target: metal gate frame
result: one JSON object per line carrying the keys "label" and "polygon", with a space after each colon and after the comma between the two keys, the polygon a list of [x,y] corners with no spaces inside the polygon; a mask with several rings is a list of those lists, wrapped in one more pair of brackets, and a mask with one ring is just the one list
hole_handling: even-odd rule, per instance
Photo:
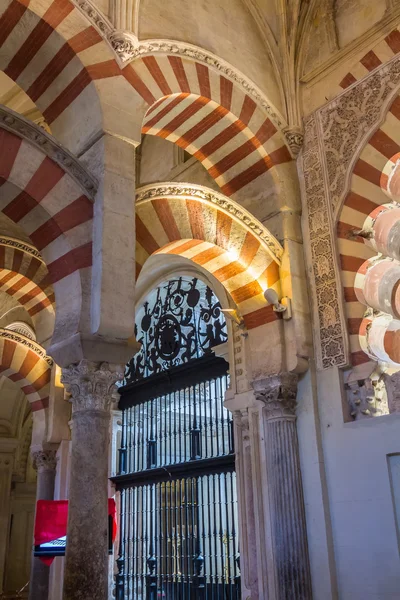
{"label": "metal gate frame", "polygon": [[[118,573],[116,577],[116,600],[125,600],[125,582],[128,575],[125,571],[125,545],[126,533],[124,529],[125,499],[132,489],[150,485],[167,488],[168,482],[171,490],[172,482],[184,482],[185,489],[188,482],[196,481],[196,491],[200,482],[203,487],[204,478],[208,481],[207,477],[224,477],[225,487],[229,473],[233,479],[235,468],[235,458],[233,438],[233,422],[229,421],[227,448],[227,453],[217,456],[201,458],[201,453],[196,452],[195,431],[191,439],[191,455],[189,461],[158,467],[150,462],[146,464],[147,468],[134,472],[128,472],[127,423],[126,414],[128,410],[160,397],[164,396],[217,379],[227,374],[228,364],[224,359],[217,357],[211,352],[207,352],[203,357],[194,359],[175,367],[128,384],[119,390],[121,396],[119,406],[122,411],[122,429],[121,446],[119,450],[119,474],[111,479],[120,495],[121,501],[121,514],[119,554],[117,561]],[[200,533],[196,537],[197,547],[193,556],[192,584],[189,593],[177,597],[186,600],[240,600],[240,583],[238,549],[234,567],[235,581],[229,585],[235,591],[227,595],[224,583],[209,593],[204,572],[204,557],[200,545]],[[147,570],[146,579],[146,600],[158,600],[169,596],[158,596],[158,576],[156,571],[157,559],[154,555],[154,549],[151,542],[146,563]],[[151,454],[149,445],[147,455]],[[150,527],[153,527],[151,518]]]}

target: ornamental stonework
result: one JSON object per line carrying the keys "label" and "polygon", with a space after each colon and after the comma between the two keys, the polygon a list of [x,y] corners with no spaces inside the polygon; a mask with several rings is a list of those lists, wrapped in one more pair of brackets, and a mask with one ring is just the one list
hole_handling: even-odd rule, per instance
{"label": "ornamental stonework", "polygon": [[265,409],[267,419],[294,419],[297,405],[296,399],[297,395],[297,386],[298,378],[296,374],[290,373],[283,373],[279,375],[275,375],[262,380],[254,381],[253,384],[254,391],[257,401],[261,402]]}
{"label": "ornamental stonework", "polygon": [[98,363],[82,359],[79,363],[63,369],[61,380],[70,394],[74,413],[84,410],[94,410],[106,412],[110,410],[116,383],[122,380],[124,368],[106,363]]}
{"label": "ornamental stonework", "polygon": [[33,468],[39,472],[48,471],[54,471],[57,465],[57,461],[56,450],[36,450],[31,452]]}
{"label": "ornamental stonework", "polygon": [[0,337],[7,340],[10,340],[28,348],[47,362],[50,368],[53,366],[53,359],[47,355],[45,349],[34,341],[25,335],[22,335],[16,331],[5,329],[0,329]]}
{"label": "ornamental stonework", "polygon": [[400,84],[400,62],[399,57],[395,57],[379,70],[358,83],[325,107],[320,110],[324,150],[326,158],[326,166],[331,209],[334,215],[340,210],[346,195],[349,190],[352,168],[362,149],[368,139],[385,115],[388,103],[393,97]]}
{"label": "ornamental stonework", "polygon": [[395,58],[344,91],[340,96],[305,119],[304,143],[301,156],[302,186],[306,207],[309,242],[310,284],[315,298],[313,326],[317,367],[322,370],[333,366],[342,367],[349,364],[348,341],[336,247],[336,217],[349,190],[353,167],[364,145],[383,119],[388,107],[398,91],[400,84],[400,57]]}

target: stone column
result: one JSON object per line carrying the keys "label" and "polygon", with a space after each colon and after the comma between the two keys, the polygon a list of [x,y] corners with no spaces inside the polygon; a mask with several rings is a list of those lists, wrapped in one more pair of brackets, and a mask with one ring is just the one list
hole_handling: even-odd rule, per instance
{"label": "stone column", "polygon": [[256,532],[257,528],[261,526],[260,521],[255,518],[253,491],[252,464],[251,455],[251,445],[249,431],[249,421],[248,408],[234,411],[233,415],[235,427],[235,455],[237,482],[239,521],[241,589],[243,599],[259,600],[258,565],[257,557]]}
{"label": "stone column", "polygon": [[72,444],[70,474],[69,505],[66,557],[63,600],[108,600],[108,461],[110,414],[110,407],[115,383],[122,375],[123,370],[104,363],[98,363],[82,360],[79,364],[63,369],[62,380],[70,393],[73,407],[72,422]]}
{"label": "stone column", "polygon": [[[37,473],[36,500],[53,500],[54,496],[54,487],[55,481],[57,460],[56,455],[56,450],[50,449],[40,449],[31,451],[33,465]],[[29,600],[48,600],[49,592],[49,586],[50,566],[46,565],[38,558],[32,557],[31,570],[29,589]]]}
{"label": "stone column", "polygon": [[0,451],[0,595],[3,590],[3,585],[5,568],[5,564],[9,534],[10,506],[11,485],[14,462],[14,452],[15,448],[10,448],[8,453]]}
{"label": "stone column", "polygon": [[264,427],[268,498],[268,519],[270,529],[275,581],[275,592],[272,600],[311,600],[312,594],[306,524],[295,415],[297,386],[297,376],[293,374],[283,374],[254,382],[253,386],[257,400],[261,402]]}

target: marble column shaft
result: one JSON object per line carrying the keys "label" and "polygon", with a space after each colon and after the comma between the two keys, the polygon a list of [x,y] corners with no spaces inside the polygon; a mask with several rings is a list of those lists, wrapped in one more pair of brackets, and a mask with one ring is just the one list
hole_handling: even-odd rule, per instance
{"label": "marble column shaft", "polygon": [[[55,450],[33,450],[32,455],[33,465],[37,473],[36,500],[54,500],[54,490],[57,460]],[[48,600],[49,594],[49,588],[50,566],[46,565],[38,558],[32,557],[29,591],[29,600]]]}
{"label": "marble column shaft", "polygon": [[72,424],[72,441],[66,559],[63,596],[63,600],[108,600],[108,465],[110,414],[111,399],[115,383],[122,375],[105,363],[100,364],[82,360],[79,364],[63,369],[62,380],[71,394],[73,407]]}
{"label": "marble column shaft", "polygon": [[259,524],[255,516],[253,492],[251,451],[249,433],[248,409],[234,411],[235,433],[236,464],[240,542],[240,564],[242,597],[246,599],[251,595],[251,600],[260,600],[257,562],[256,531]]}
{"label": "marble column shaft", "polygon": [[290,374],[286,374],[255,382],[254,387],[257,400],[261,401],[266,435],[265,450],[269,499],[269,509],[273,558],[275,573],[275,600],[311,600],[312,592],[307,537],[307,533],[299,454],[295,412],[296,406],[297,376]]}
{"label": "marble column shaft", "polygon": [[12,475],[14,460],[14,454],[10,452],[0,452],[0,595],[3,590],[3,584],[5,568],[5,563],[7,551],[7,545],[5,542],[9,536],[10,499]]}

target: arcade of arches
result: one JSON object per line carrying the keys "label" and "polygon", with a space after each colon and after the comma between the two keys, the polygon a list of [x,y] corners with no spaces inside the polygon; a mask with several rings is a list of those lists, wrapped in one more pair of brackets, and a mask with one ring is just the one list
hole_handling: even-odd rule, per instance
{"label": "arcade of arches", "polygon": [[394,0],[118,0],[0,0],[0,599],[59,600],[392,600],[400,598],[400,4]]}

